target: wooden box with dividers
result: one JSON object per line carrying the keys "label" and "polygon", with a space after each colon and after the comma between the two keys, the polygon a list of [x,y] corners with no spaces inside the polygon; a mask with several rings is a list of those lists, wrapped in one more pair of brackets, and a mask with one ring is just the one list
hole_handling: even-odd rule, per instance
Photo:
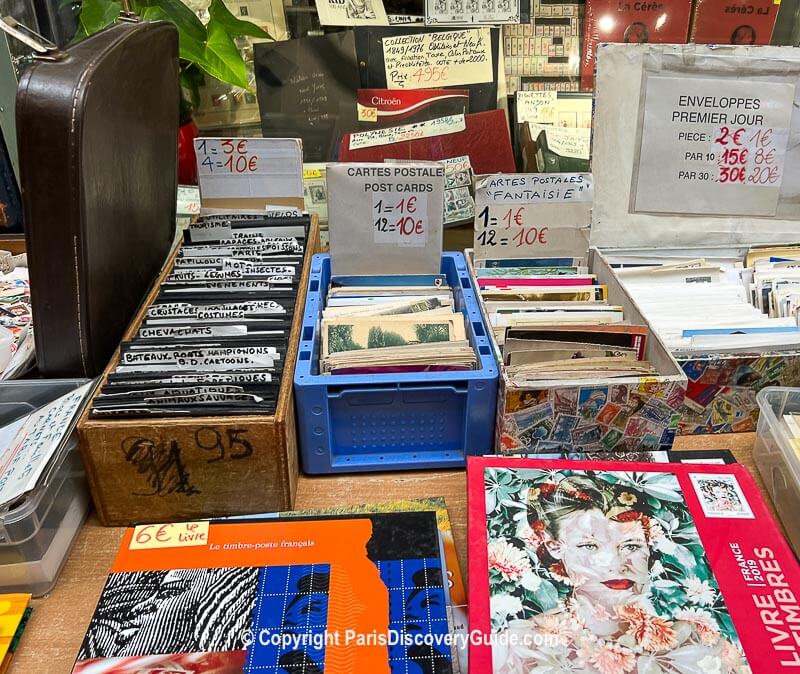
{"label": "wooden box with dividers", "polygon": [[[210,417],[109,419],[90,418],[91,402],[79,421],[78,427],[81,449],[99,518],[104,525],[122,526],[139,523],[189,520],[236,514],[289,510],[293,507],[299,473],[297,436],[292,382],[299,341],[306,288],[312,255],[320,250],[318,223],[314,216],[309,233],[276,408],[272,416],[247,415]],[[172,268],[177,254],[175,250],[123,339],[130,340],[137,332],[163,280]],[[101,385],[115,368],[120,356],[118,350],[101,378]]]}

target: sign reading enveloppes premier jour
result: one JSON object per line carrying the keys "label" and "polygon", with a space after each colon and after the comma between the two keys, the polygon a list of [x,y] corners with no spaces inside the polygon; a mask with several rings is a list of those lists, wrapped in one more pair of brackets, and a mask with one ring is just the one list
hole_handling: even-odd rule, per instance
{"label": "sign reading enveloppes premier jour", "polygon": [[700,79],[650,75],[646,81],[646,99],[642,127],[638,174],[634,173],[635,212],[728,215],[775,216],[780,195],[795,88],[793,84],[752,80]]}
{"label": "sign reading enveloppes premier jour", "polygon": [[473,28],[469,29],[427,33],[416,33],[382,38],[387,86],[390,89],[421,89],[455,85],[475,84],[493,81],[493,67],[490,28]]}
{"label": "sign reading enveloppes premier jour", "polygon": [[474,259],[503,257],[510,258],[526,258],[548,256],[581,257],[586,253],[587,241],[581,230],[590,224],[593,190],[592,175],[587,173],[553,173],[549,174],[500,174],[486,177],[478,182],[475,195]]}
{"label": "sign reading enveloppes premier jour", "polygon": [[335,275],[405,274],[437,274],[440,270],[442,245],[443,199],[445,169],[440,163],[355,163],[330,165],[327,171],[330,249],[332,270]]}

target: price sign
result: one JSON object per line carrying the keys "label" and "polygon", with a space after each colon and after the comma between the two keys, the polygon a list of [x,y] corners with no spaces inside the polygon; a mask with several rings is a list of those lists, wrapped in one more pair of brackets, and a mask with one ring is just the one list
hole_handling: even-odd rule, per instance
{"label": "price sign", "polygon": [[396,198],[378,193],[373,193],[373,238],[376,243],[395,243],[401,247],[418,247],[427,245],[427,218],[426,207],[427,201],[424,194],[413,193]]}
{"label": "price sign", "polygon": [[583,256],[588,244],[581,230],[589,225],[593,191],[591,174],[572,174],[504,174],[488,177],[479,182],[476,191],[476,208],[474,244],[475,259],[498,257],[519,258],[550,256]]}
{"label": "price sign", "polygon": [[557,93],[554,91],[527,91],[519,90],[516,95],[517,117],[517,123],[529,122],[540,124],[556,124],[557,120],[556,108],[557,100]]}
{"label": "price sign", "polygon": [[641,212],[730,215],[774,216],[780,196],[794,95],[794,85],[774,82],[718,79],[703,79],[651,76],[647,78],[645,111],[641,132],[641,149],[635,185],[635,210]]}
{"label": "price sign", "polygon": [[267,205],[303,208],[303,188],[302,145],[298,139],[229,138],[197,138],[195,144],[201,200],[203,207],[257,208],[261,210]]}
{"label": "price sign", "polygon": [[382,38],[387,89],[413,89],[436,88],[444,86],[472,84],[492,81],[494,77],[490,28],[473,28],[462,30],[453,30],[444,32],[418,33]]}
{"label": "price sign", "polygon": [[350,134],[349,149],[354,150],[383,145],[409,141],[428,137],[432,137],[461,132],[466,129],[465,116],[461,114],[437,118],[432,120],[356,133]]}
{"label": "price sign", "polygon": [[328,188],[330,248],[334,275],[351,275],[406,273],[428,274],[439,273],[442,242],[445,168],[439,163],[386,164],[356,163],[331,165],[327,170]]}
{"label": "price sign", "polygon": [[208,542],[209,521],[205,521],[194,522],[140,525],[134,529],[129,548],[131,550],[140,550],[181,547],[206,546]]}

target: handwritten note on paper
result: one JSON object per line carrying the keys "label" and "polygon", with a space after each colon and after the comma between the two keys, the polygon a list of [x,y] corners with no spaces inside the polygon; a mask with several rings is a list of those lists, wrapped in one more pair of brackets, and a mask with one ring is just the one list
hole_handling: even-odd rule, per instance
{"label": "handwritten note on paper", "polygon": [[544,126],[537,124],[529,124],[532,138],[536,139],[543,130],[545,132],[548,149],[558,155],[588,160],[590,156],[591,128],[571,128],[552,126]]}
{"label": "handwritten note on paper", "polygon": [[526,91],[518,90],[516,95],[517,117],[517,123],[530,122],[538,124],[556,124],[557,120],[556,106],[557,98],[557,93],[554,91]]}
{"label": "handwritten note on paper", "polygon": [[466,129],[465,118],[463,114],[443,117],[428,121],[387,128],[377,129],[351,134],[348,149],[353,150],[402,142],[428,137],[432,137],[461,132]]}
{"label": "handwritten note on paper", "polygon": [[19,422],[15,422],[17,430],[13,438],[0,449],[0,503],[5,503],[20,496],[33,489],[54,454],[71,431],[78,411],[92,385],[91,382],[41,408]]}
{"label": "handwritten note on paper", "polygon": [[520,258],[550,256],[580,257],[586,253],[587,243],[582,231],[590,222],[593,193],[593,183],[591,173],[552,173],[548,174],[502,174],[486,177],[478,183],[475,196],[474,253],[475,259],[498,257]]}
{"label": "handwritten note on paper", "polygon": [[387,85],[388,89],[413,89],[436,88],[444,86],[474,84],[493,81],[493,67],[490,28],[473,28],[469,29],[388,37],[382,38]]}
{"label": "handwritten note on paper", "polygon": [[258,200],[262,208],[272,198],[282,198],[303,199],[302,168],[302,145],[298,139],[245,138],[199,138],[194,141],[198,166],[198,180],[203,204],[208,200],[247,199]]}
{"label": "handwritten note on paper", "polygon": [[204,546],[208,544],[209,522],[204,520],[197,522],[190,522],[140,525],[135,527],[129,547],[130,550],[160,549],[167,548],[197,546]]}

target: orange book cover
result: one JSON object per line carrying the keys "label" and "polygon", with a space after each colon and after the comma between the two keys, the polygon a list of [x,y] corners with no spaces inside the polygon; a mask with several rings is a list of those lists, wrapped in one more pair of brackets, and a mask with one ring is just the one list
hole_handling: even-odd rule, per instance
{"label": "orange book cover", "polygon": [[5,672],[10,665],[19,635],[29,614],[29,606],[31,599],[31,594],[0,594],[0,673]]}
{"label": "orange book cover", "polygon": [[435,663],[437,672],[452,672],[444,581],[435,512],[428,511],[252,521],[204,522],[142,526],[128,530],[81,647],[73,672],[83,674],[287,674],[425,672]]}

